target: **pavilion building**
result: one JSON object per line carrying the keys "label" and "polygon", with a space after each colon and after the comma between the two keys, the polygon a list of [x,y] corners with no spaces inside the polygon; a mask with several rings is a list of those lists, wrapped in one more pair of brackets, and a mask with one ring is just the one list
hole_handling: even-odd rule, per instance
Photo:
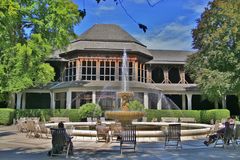
{"label": "pavilion building", "polygon": [[[90,102],[100,104],[103,110],[111,110],[119,108],[119,97],[117,97],[117,92],[121,91],[122,72],[121,70],[123,50],[125,49],[128,55],[129,91],[134,92],[134,98],[138,100],[144,104],[145,108],[154,109],[165,109],[174,107],[173,101],[179,109],[198,109],[225,108],[229,105],[232,108],[238,108],[238,100],[236,96],[232,95],[228,95],[220,102],[213,103],[203,98],[200,91],[185,72],[184,66],[189,55],[194,54],[192,51],[166,50],[151,50],[117,25],[111,24],[96,24],[81,35],[68,46],[66,50],[60,51],[55,51],[48,61],[55,70],[55,81],[46,85],[28,89],[16,95],[16,108],[20,109],[31,108],[50,108],[55,109],[64,108],[68,109],[77,108],[86,103]],[[163,104],[163,99],[169,99],[169,105]]]}

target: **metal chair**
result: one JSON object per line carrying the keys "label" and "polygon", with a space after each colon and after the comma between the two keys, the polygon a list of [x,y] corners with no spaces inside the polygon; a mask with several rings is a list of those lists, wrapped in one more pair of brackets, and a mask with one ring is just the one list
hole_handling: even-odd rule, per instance
{"label": "metal chair", "polygon": [[52,145],[51,156],[55,155],[59,155],[66,154],[66,158],[68,158],[70,146],[70,143],[67,143],[66,138],[66,130],[64,128],[54,129],[56,128],[51,128],[52,140]]}
{"label": "metal chair", "polygon": [[[134,149],[134,153],[135,152],[136,144],[136,126],[132,125],[127,125],[127,127],[126,125],[121,133],[120,146],[120,151],[122,155],[122,150],[125,149]],[[133,144],[133,146],[123,147],[123,144],[131,144],[129,145]]]}
{"label": "metal chair", "polygon": [[234,133],[233,129],[229,127],[230,128],[225,128],[225,130],[223,134],[219,134],[217,135],[217,139],[214,145],[214,147],[219,146],[223,147],[224,148],[226,144],[232,144],[235,149],[234,142]]}
{"label": "metal chair", "polygon": [[169,124],[167,132],[165,136],[165,144],[164,148],[166,148],[166,146],[176,146],[176,148],[178,148],[180,144],[180,148],[182,148],[181,139],[181,124]]}

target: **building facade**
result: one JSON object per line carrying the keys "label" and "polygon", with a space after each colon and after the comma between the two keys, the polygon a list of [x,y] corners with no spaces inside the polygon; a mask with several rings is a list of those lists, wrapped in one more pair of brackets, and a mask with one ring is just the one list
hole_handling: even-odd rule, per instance
{"label": "building facade", "polygon": [[232,95],[227,96],[220,102],[213,103],[203,98],[196,84],[194,84],[186,73],[184,67],[186,60],[189,55],[195,52],[170,50],[149,50],[145,45],[141,43],[117,25],[107,24],[97,24],[92,27],[81,35],[69,45],[67,49],[63,51],[56,51],[48,61],[54,68],[56,73],[54,82],[35,88],[30,88],[16,95],[16,108],[53,108],[51,109],[65,108],[69,109],[73,108],[77,108],[86,103],[90,102],[100,104],[103,110],[111,110],[118,109],[120,100],[116,93],[122,90],[122,69],[121,71],[123,50],[125,49],[128,55],[129,91],[134,92],[134,99],[138,100],[144,104],[145,108],[160,109],[167,109],[171,108],[178,109],[200,109],[223,108],[230,106],[238,108],[238,100],[236,96]]}

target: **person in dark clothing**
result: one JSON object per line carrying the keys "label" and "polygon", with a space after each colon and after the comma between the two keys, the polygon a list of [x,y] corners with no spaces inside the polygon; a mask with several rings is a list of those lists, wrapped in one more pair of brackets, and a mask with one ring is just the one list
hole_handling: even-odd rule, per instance
{"label": "person in dark clothing", "polygon": [[64,123],[63,122],[59,122],[58,127],[59,128],[64,129],[65,131],[65,136],[67,144],[70,144],[69,153],[71,155],[73,155],[73,145],[72,140],[71,142],[72,137],[70,137],[67,133],[65,128],[64,127]]}
{"label": "person in dark clothing", "polygon": [[225,122],[225,127],[220,129],[215,133],[209,136],[209,137],[208,141],[204,141],[204,144],[207,146],[210,144],[214,143],[217,139],[219,136],[223,136],[226,130],[230,128],[230,123],[229,122]]}
{"label": "person in dark clothing", "polygon": [[[59,122],[58,127],[59,129],[63,129],[64,132],[63,132],[67,145],[71,144],[70,145],[69,150],[69,155],[73,155],[73,144],[71,140],[73,138],[71,137],[67,134],[65,127],[64,129],[64,125],[63,122]],[[53,152],[57,152],[58,153],[59,152],[59,148],[52,148],[54,149]],[[53,131],[52,135],[54,135],[52,136],[56,135],[56,131]],[[48,152],[49,157],[50,156],[52,151],[52,150]],[[53,141],[52,143],[54,143]]]}

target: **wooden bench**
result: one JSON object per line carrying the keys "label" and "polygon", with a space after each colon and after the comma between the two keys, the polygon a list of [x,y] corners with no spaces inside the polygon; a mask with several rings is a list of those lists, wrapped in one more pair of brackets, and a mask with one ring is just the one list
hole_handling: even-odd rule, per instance
{"label": "wooden bench", "polygon": [[196,122],[195,118],[191,117],[180,117],[180,122],[187,123],[196,123]]}
{"label": "wooden bench", "polygon": [[71,121],[69,119],[69,117],[50,117],[50,118],[49,122],[52,123],[66,122],[67,122]]}
{"label": "wooden bench", "polygon": [[178,122],[178,118],[176,117],[161,117],[161,121],[164,122]]}

